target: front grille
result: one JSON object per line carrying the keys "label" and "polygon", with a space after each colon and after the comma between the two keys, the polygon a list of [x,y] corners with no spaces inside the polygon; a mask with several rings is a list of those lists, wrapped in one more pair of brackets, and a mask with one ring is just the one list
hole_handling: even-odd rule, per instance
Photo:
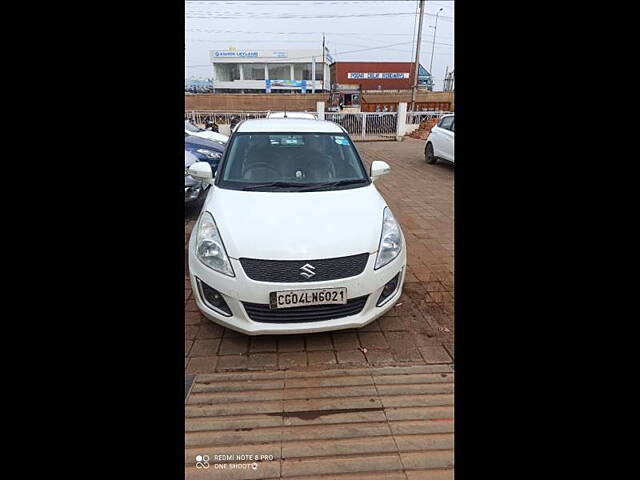
{"label": "front grille", "polygon": [[[355,255],[328,259],[308,260],[268,260],[240,258],[240,262],[246,274],[250,279],[259,281],[284,283],[301,282],[315,282],[340,279],[360,275],[368,262],[369,253],[363,253]],[[307,265],[311,267],[301,270]],[[306,276],[301,274],[306,272]]]}
{"label": "front grille", "polygon": [[323,305],[296,307],[271,310],[268,304],[260,304],[243,302],[244,307],[250,319],[257,322],[272,323],[301,323],[337,319],[360,313],[365,305],[368,295],[347,300],[347,304],[333,305]]}

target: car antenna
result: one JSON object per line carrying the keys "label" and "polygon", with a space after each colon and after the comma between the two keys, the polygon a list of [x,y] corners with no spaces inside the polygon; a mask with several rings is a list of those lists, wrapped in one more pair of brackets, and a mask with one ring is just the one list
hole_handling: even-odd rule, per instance
{"label": "car antenna", "polygon": [[287,118],[286,109],[286,105],[284,108],[284,113],[283,118]]}

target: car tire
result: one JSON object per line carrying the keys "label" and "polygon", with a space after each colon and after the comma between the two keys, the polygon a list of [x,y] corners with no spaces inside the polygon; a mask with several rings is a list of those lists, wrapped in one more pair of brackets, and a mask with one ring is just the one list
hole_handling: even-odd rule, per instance
{"label": "car tire", "polygon": [[437,157],[435,157],[433,149],[433,145],[431,143],[427,143],[426,147],[425,148],[425,159],[426,163],[431,164],[435,164],[437,161]]}

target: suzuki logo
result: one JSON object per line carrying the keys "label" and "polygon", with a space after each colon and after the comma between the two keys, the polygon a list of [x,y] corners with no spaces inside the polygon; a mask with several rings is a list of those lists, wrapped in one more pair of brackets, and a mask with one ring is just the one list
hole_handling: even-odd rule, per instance
{"label": "suzuki logo", "polygon": [[315,267],[307,263],[299,269],[302,271],[300,274],[301,275],[308,279],[315,275]]}

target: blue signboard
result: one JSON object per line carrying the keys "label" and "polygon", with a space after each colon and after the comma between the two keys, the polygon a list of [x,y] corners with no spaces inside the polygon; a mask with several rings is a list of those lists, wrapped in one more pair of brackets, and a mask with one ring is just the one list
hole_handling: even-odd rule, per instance
{"label": "blue signboard", "polygon": [[265,85],[266,93],[270,93],[273,86],[282,87],[301,88],[302,93],[306,93],[307,85],[306,80],[297,81],[293,80],[285,80],[265,79]]}

